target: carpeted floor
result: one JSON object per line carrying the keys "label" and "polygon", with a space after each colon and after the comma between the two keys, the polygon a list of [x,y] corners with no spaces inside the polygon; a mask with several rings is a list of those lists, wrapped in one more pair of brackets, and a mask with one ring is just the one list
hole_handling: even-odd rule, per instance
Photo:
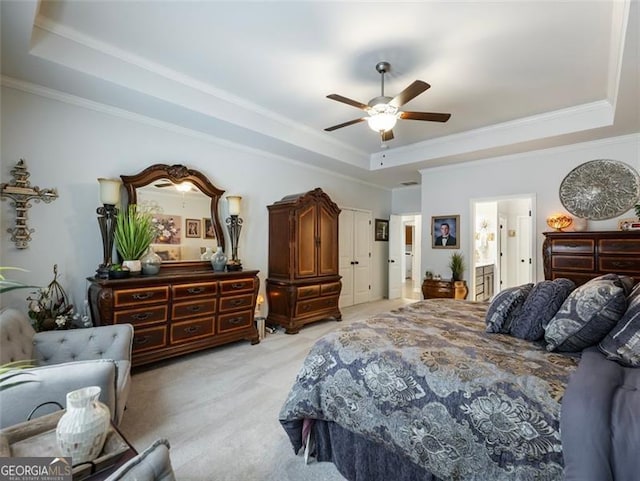
{"label": "carpeted floor", "polygon": [[278,414],[305,356],[317,338],[341,325],[407,304],[409,300],[398,300],[367,303],[343,309],[343,322],[323,321],[306,326],[298,335],[286,335],[282,330],[269,335],[258,345],[252,346],[247,342],[239,342],[162,362],[134,371],[131,392],[120,430],[140,452],[158,438],[167,438],[171,445],[171,459],[178,481],[344,481],[332,464],[312,462],[306,466],[301,455],[296,456],[278,420]]}

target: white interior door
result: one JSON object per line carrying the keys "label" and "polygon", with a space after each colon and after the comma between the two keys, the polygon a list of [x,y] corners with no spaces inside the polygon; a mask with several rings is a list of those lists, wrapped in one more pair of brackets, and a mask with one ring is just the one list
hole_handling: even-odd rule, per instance
{"label": "white interior door", "polygon": [[531,230],[531,216],[517,216],[517,222],[518,226],[517,230],[518,234],[518,241],[517,246],[518,260],[516,269],[517,275],[517,282],[519,286],[526,283],[532,282],[532,253]]}
{"label": "white interior door", "polygon": [[372,234],[371,229],[372,212],[354,211],[353,230],[353,258],[355,263],[353,267],[353,304],[358,304],[370,301],[371,257],[371,242]]}
{"label": "white interior door", "polygon": [[391,214],[389,222],[389,246],[388,269],[388,298],[393,299],[400,298],[402,294],[403,273],[402,266],[402,260],[404,257],[404,247],[403,242],[404,236],[401,216]]}
{"label": "white interior door", "polygon": [[354,217],[355,211],[346,209],[342,209],[339,216],[339,273],[342,277],[342,287],[339,302],[340,307],[346,307],[354,304],[354,300],[353,279],[354,271],[352,262],[354,262]]}

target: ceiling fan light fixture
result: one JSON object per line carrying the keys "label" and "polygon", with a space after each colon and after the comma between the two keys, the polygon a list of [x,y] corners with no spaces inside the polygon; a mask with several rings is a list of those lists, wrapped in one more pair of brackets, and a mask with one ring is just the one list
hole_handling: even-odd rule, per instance
{"label": "ceiling fan light fixture", "polygon": [[380,103],[371,107],[368,112],[369,116],[367,120],[369,126],[373,131],[380,132],[384,132],[393,129],[397,121],[398,115],[398,109],[386,103]]}
{"label": "ceiling fan light fixture", "polygon": [[184,193],[188,192],[192,190],[194,186],[189,182],[183,182],[175,185],[176,190],[180,192]]}

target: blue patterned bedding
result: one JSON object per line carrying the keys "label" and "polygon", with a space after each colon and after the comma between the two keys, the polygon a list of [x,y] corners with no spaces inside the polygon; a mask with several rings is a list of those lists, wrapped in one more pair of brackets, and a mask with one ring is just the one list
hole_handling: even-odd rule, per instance
{"label": "blue patterned bedding", "polygon": [[334,422],[345,428],[406,457],[440,479],[497,481],[522,480],[556,481],[562,479],[563,465],[559,428],[560,404],[569,376],[577,366],[578,358],[545,351],[544,346],[501,334],[486,334],[484,319],[488,304],[446,299],[434,299],[423,301],[343,327],[319,339],[307,356],[280,414],[280,420],[297,452],[301,444],[300,434],[303,419],[316,419]]}

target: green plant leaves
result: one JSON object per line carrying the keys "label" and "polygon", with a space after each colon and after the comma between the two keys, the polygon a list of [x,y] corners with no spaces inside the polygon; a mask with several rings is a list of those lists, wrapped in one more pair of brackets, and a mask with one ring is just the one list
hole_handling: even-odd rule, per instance
{"label": "green plant leaves", "polygon": [[137,260],[143,255],[153,240],[155,234],[153,230],[152,218],[150,213],[140,211],[135,204],[130,204],[126,210],[122,210],[118,212],[116,219],[115,236],[116,248],[118,252],[124,260]]}

